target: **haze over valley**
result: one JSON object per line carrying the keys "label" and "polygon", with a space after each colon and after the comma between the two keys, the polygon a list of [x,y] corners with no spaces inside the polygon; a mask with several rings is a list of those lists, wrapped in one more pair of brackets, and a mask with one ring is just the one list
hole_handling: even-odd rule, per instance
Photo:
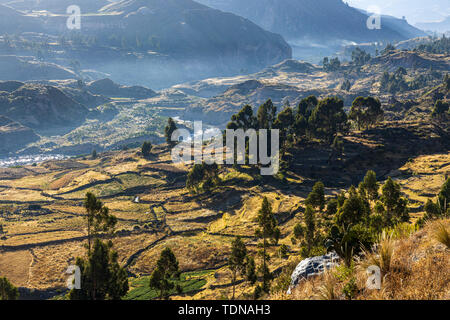
{"label": "haze over valley", "polygon": [[[449,229],[450,225],[450,9],[446,0],[416,1],[378,1],[350,0],[111,0],[0,0],[0,299],[114,300],[187,299],[398,300],[450,299]],[[375,290],[367,286],[367,265],[380,268],[380,287]],[[81,272],[81,284],[67,282],[67,268]],[[176,162],[182,156],[189,161]]]}

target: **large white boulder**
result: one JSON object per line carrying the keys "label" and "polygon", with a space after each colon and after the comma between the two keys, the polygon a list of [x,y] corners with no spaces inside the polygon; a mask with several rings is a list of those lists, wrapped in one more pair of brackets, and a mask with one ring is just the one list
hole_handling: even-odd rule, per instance
{"label": "large white boulder", "polygon": [[289,288],[286,294],[291,294],[291,289],[298,285],[301,280],[305,280],[310,277],[322,274],[326,269],[330,269],[337,266],[340,258],[335,252],[332,252],[322,256],[317,256],[305,259],[300,262],[295,269],[291,276],[291,283]]}

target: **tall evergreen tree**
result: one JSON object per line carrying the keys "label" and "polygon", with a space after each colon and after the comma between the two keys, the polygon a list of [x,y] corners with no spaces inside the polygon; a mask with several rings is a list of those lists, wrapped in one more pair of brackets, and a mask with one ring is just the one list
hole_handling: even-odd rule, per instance
{"label": "tall evergreen tree", "polygon": [[237,237],[233,240],[232,245],[231,254],[228,260],[228,266],[231,272],[232,276],[232,282],[233,291],[232,300],[236,299],[235,298],[235,284],[238,274],[245,275],[246,268],[246,264],[247,250],[244,243],[240,237]]}
{"label": "tall evergreen tree", "polygon": [[376,174],[373,170],[368,170],[364,178],[363,182],[360,183],[359,188],[369,200],[374,201],[378,199],[379,195],[378,188],[379,190],[379,185],[377,181]]}
{"label": "tall evergreen tree", "polygon": [[319,209],[321,212],[324,208],[325,204],[325,200],[324,185],[323,183],[319,181],[320,182],[316,182],[308,196],[305,202],[305,204],[310,205],[315,208]]}
{"label": "tall evergreen tree", "polygon": [[307,255],[309,255],[315,243],[316,222],[314,210],[311,205],[307,205],[304,215],[305,227],[304,232],[306,245],[307,247]]}
{"label": "tall evergreen tree", "polygon": [[309,119],[308,124],[315,137],[322,139],[329,143],[332,142],[337,133],[342,132],[347,128],[347,116],[344,110],[344,104],[342,99],[334,97],[332,98],[326,98],[320,101],[313,111]]}
{"label": "tall evergreen tree", "polygon": [[438,198],[439,207],[442,215],[446,215],[450,214],[450,178],[447,178],[440,191]]}
{"label": "tall evergreen tree", "polygon": [[175,130],[177,130],[177,128],[174,120],[170,117],[169,116],[168,122],[166,126],[164,131],[164,135],[166,139],[166,141],[169,146],[169,147],[173,147],[176,143],[176,141],[172,141],[172,135]]}
{"label": "tall evergreen tree", "polygon": [[161,253],[160,258],[158,259],[156,267],[151,276],[150,281],[150,287],[156,289],[160,291],[160,299],[167,298],[170,292],[175,286],[174,280],[179,279],[180,275],[179,264],[174,254],[170,248],[165,248]]}
{"label": "tall evergreen tree", "polygon": [[141,151],[144,157],[146,158],[150,156],[152,148],[153,147],[150,141],[145,141],[142,146],[141,149]]}
{"label": "tall evergreen tree", "polygon": [[127,293],[129,288],[127,271],[118,264],[118,255],[116,251],[112,250],[113,245],[111,241],[104,242],[96,237],[92,248],[88,253],[87,258],[77,258],[76,265],[80,268],[81,274],[81,289],[72,289],[69,294],[70,300],[119,300]]}
{"label": "tall evergreen tree", "polygon": [[261,271],[263,278],[263,284],[262,289],[268,293],[270,289],[270,285],[271,275],[269,270],[267,266],[267,261],[269,257],[267,253],[267,248],[269,244],[268,240],[272,241],[273,243],[277,243],[280,235],[280,231],[277,226],[277,222],[272,212],[272,209],[267,197],[264,197],[261,208],[258,213],[258,217],[257,219],[259,227],[256,231],[255,235],[263,240],[262,245],[263,249],[262,251],[263,263],[261,267]]}
{"label": "tall evergreen tree", "polygon": [[260,106],[257,113],[258,128],[261,129],[272,129],[274,123],[276,119],[276,112],[277,112],[276,108],[273,104],[272,100],[268,99],[265,103]]}
{"label": "tall evergreen tree", "polygon": [[407,200],[401,196],[401,191],[400,185],[396,182],[389,176],[382,188],[381,200],[386,210],[386,220],[388,224],[394,224],[401,221],[405,222],[409,220],[409,216],[407,204]]}
{"label": "tall evergreen tree", "polygon": [[255,263],[255,261],[253,257],[247,256],[246,261],[246,280],[253,284],[256,282],[257,278]]}
{"label": "tall evergreen tree", "polygon": [[250,105],[246,105],[236,114],[235,114],[231,117],[231,121],[227,124],[227,129],[231,129],[234,130],[238,129],[242,129],[245,131],[249,129],[257,129],[258,122],[255,116],[254,116],[252,107]]}
{"label": "tall evergreen tree", "polygon": [[85,197],[84,204],[87,213],[86,218],[87,222],[88,242],[88,249],[90,252],[92,243],[92,239],[97,236],[99,232],[112,233],[117,222],[117,218],[113,215],[109,213],[109,209],[98,199],[97,199],[95,195],[90,192],[88,192]]}

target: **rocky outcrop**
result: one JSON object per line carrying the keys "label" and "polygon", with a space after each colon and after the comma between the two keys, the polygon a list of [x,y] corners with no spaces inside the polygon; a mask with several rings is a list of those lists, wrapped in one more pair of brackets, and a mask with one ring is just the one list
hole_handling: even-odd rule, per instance
{"label": "rocky outcrop", "polygon": [[291,293],[291,289],[295,287],[301,280],[310,278],[310,277],[322,274],[326,269],[330,269],[338,265],[339,257],[334,251],[326,255],[313,257],[302,260],[297,266],[291,276],[291,283],[287,293],[289,294]]}

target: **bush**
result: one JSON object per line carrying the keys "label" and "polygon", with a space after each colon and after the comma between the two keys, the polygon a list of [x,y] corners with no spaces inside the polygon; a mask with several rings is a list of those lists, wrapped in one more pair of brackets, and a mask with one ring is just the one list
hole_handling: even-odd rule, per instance
{"label": "bush", "polygon": [[17,288],[9,282],[9,280],[5,277],[0,277],[0,300],[17,300],[19,296],[19,293]]}
{"label": "bush", "polygon": [[153,146],[152,146],[151,142],[147,141],[145,141],[142,146],[141,149],[141,151],[144,157],[146,158],[150,156],[151,152]]}
{"label": "bush", "polygon": [[358,292],[358,288],[356,284],[356,278],[352,277],[345,285],[342,290],[342,292],[346,298],[347,300],[351,300],[355,298],[355,297]]}

